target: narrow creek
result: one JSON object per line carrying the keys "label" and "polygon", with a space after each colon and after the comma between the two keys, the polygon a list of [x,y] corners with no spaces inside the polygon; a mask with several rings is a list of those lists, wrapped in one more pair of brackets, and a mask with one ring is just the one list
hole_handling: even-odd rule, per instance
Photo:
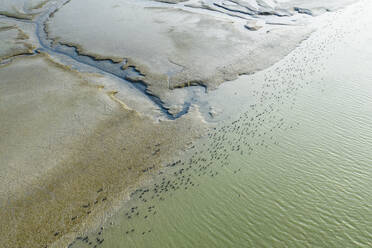
{"label": "narrow creek", "polygon": [[99,73],[105,73],[114,77],[126,84],[129,84],[139,91],[154,103],[159,108],[166,118],[173,120],[177,119],[186,114],[187,114],[192,103],[193,99],[192,97],[190,101],[185,101],[182,110],[175,114],[170,113],[169,109],[165,105],[163,101],[157,96],[148,91],[147,86],[143,81],[132,81],[127,77],[141,76],[141,73],[131,66],[123,70],[126,61],[120,62],[115,62],[111,59],[97,59],[92,56],[79,54],[77,48],[69,45],[55,44],[49,39],[46,31],[45,26],[51,15],[57,11],[71,0],[63,0],[52,5],[38,17],[34,22],[30,20],[30,23],[35,23],[36,27],[36,35],[41,47],[37,49],[37,51],[66,56],[81,64],[89,66]]}

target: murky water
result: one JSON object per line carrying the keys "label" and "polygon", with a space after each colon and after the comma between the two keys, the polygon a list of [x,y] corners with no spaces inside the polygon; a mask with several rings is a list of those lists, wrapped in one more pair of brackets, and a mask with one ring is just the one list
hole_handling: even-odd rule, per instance
{"label": "murky water", "polygon": [[[88,237],[80,237],[70,246],[75,247],[284,247],[372,247],[372,70],[372,28],[368,26],[372,19],[367,10],[359,7],[354,7],[333,16],[328,24],[281,62],[267,70],[224,85],[210,96],[210,102],[216,102],[232,120],[216,128],[206,138],[191,146],[182,159],[166,166],[161,175],[154,175],[154,181],[135,192],[126,207]],[[372,8],[370,3],[364,8]]]}

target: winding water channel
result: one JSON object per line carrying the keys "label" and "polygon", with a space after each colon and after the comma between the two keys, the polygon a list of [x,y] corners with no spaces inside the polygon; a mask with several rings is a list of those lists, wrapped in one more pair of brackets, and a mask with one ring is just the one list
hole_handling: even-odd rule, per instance
{"label": "winding water channel", "polygon": [[40,46],[37,50],[38,51],[65,56],[77,62],[82,65],[91,67],[91,69],[96,72],[107,74],[116,78],[126,84],[129,84],[146,96],[159,108],[167,119],[174,120],[188,113],[190,107],[192,103],[191,101],[185,101],[184,104],[183,109],[176,114],[171,114],[160,98],[152,94],[147,89],[147,85],[141,81],[132,81],[128,78],[136,76],[141,76],[141,73],[132,67],[125,68],[126,61],[120,62],[116,62],[111,59],[97,59],[92,56],[80,54],[75,46],[67,45],[58,43],[54,44],[48,37],[46,30],[46,24],[50,17],[60,8],[71,0],[63,0],[50,4],[48,10],[42,13],[34,22],[36,26],[36,33]]}

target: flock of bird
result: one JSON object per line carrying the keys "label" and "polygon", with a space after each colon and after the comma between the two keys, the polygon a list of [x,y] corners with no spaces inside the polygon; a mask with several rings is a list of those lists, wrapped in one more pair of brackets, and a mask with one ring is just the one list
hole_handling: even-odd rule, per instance
{"label": "flock of bird", "polygon": [[[258,89],[246,93],[255,99],[255,103],[245,107],[246,111],[233,121],[229,121],[211,130],[206,136],[185,150],[185,158],[164,165],[162,170],[154,175],[155,180],[148,185],[134,191],[131,195],[130,206],[122,213],[124,219],[119,218],[121,222],[126,222],[127,229],[121,232],[123,248],[126,245],[125,240],[136,235],[143,236],[155,232],[151,220],[162,210],[156,206],[160,201],[164,201],[176,192],[192,190],[203,185],[203,181],[197,178],[209,177],[213,178],[221,176],[221,167],[231,167],[231,173],[238,173],[244,166],[237,167],[230,164],[231,156],[238,156],[247,160],[256,149],[266,149],[273,145],[279,145],[277,134],[294,128],[300,124],[287,121],[282,114],[282,108],[290,109],[295,107],[299,91],[308,85],[317,83],[324,84],[324,79],[321,75],[325,68],[324,64],[331,55],[337,41],[342,39],[344,31],[333,26],[331,21],[325,29],[333,31],[325,36],[323,32],[317,32],[301,45],[296,52],[290,54],[278,64],[267,70],[252,76],[252,83],[258,85]],[[90,235],[77,237],[69,246],[70,248],[77,247],[91,247],[96,248],[104,244],[104,231],[106,227],[115,228],[115,224],[119,224],[114,222],[106,224]],[[136,221],[140,217],[147,223],[146,228],[136,228]],[[319,81],[312,81],[310,75],[319,75]]]}

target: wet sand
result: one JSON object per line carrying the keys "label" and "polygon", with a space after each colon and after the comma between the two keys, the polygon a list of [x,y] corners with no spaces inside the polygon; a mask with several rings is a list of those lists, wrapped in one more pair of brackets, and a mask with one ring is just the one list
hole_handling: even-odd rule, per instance
{"label": "wet sand", "polygon": [[47,3],[48,5],[49,0],[3,0],[1,1],[0,2],[0,14],[3,15],[20,19],[31,20],[42,11],[42,9]]}
{"label": "wet sand", "polygon": [[194,86],[202,86],[213,90],[224,82],[236,79],[239,75],[251,73],[269,67],[285,56],[314,31],[308,24],[316,15],[338,9],[352,1],[332,1],[326,4],[321,1],[316,1],[309,5],[306,1],[286,1],[282,3],[273,1],[190,1],[171,4],[161,2],[128,0],[127,1],[111,0],[103,2],[98,0],[89,0],[89,3],[74,0],[62,7],[51,16],[46,26],[47,36],[57,44],[75,47],[79,53],[89,55],[99,59],[108,58],[127,61],[125,68],[133,67],[140,72],[141,76],[127,76],[128,81],[141,82],[147,86],[147,90],[158,97],[169,106],[179,105],[168,96],[173,89]]}
{"label": "wet sand", "polygon": [[14,56],[25,54],[32,54],[35,47],[31,43],[28,36],[21,28],[14,24],[9,22],[4,21],[0,21],[0,41],[1,39],[0,48],[0,61],[8,59]]}

